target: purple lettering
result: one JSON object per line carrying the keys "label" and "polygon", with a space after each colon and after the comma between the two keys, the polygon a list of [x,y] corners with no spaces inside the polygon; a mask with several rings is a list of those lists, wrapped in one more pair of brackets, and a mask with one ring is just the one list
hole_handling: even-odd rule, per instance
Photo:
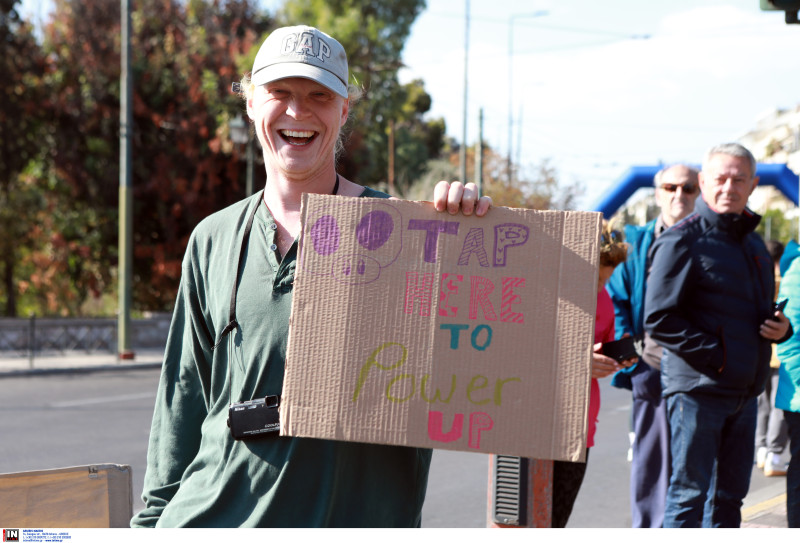
{"label": "purple lettering", "polygon": [[476,255],[481,266],[485,268],[489,266],[488,256],[484,247],[484,233],[483,228],[475,227],[470,229],[465,238],[461,253],[458,260],[458,265],[467,265],[472,254]]}
{"label": "purple lettering", "polygon": [[424,246],[424,261],[430,263],[435,263],[437,254],[437,245],[439,233],[443,233],[453,235],[457,235],[459,224],[458,222],[450,222],[439,220],[410,219],[408,225],[408,230],[422,230],[426,232],[426,236]]}
{"label": "purple lettering", "polygon": [[505,266],[506,262],[508,248],[525,244],[529,235],[529,229],[525,225],[509,223],[495,226],[495,244],[494,265],[497,267]]}

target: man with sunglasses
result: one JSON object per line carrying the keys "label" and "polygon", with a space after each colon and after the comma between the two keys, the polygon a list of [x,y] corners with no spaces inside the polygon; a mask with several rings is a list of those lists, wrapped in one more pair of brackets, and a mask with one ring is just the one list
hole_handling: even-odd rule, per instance
{"label": "man with sunglasses", "polygon": [[643,226],[626,225],[625,236],[631,247],[627,261],[618,267],[610,279],[607,287],[615,307],[615,326],[617,339],[627,334],[643,342],[642,359],[629,369],[618,372],[611,381],[614,386],[631,390],[633,398],[632,412],[633,428],[631,475],[631,506],[633,527],[662,527],[669,475],[669,435],[666,406],[661,396],[660,369],[661,348],[644,333],[643,318],[646,277],[647,254],[655,239],[665,230],[692,213],[699,191],[697,170],[685,165],[679,164],[663,168],[654,176],[655,198],[660,210],[659,216]]}
{"label": "man with sunglasses", "polygon": [[700,527],[701,523],[717,527],[740,527],[742,501],[748,492],[755,450],[756,398],[765,388],[773,342],[782,342],[793,334],[787,318],[773,307],[775,284],[771,259],[762,239],[754,231],[761,217],[746,208],[747,200],[758,183],[755,158],[747,149],[736,143],[715,146],[707,152],[698,178],[702,199],[697,202],[694,213],[662,234],[651,247],[644,320],[645,330],[662,348],[661,381],[669,419],[671,467],[663,527]]}

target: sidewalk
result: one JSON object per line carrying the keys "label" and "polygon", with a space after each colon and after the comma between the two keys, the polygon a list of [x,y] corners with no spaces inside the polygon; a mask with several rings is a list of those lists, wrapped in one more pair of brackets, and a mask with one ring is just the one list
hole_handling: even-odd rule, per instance
{"label": "sidewalk", "polygon": [[79,351],[61,355],[57,354],[36,356],[32,361],[26,357],[0,357],[0,379],[12,377],[24,377],[57,373],[66,373],[139,369],[151,369],[160,368],[163,356],[163,349],[137,351],[132,360],[122,360],[112,353],[95,353],[87,354]]}
{"label": "sidewalk", "polygon": [[[786,476],[767,477],[754,465],[751,480],[751,491],[745,499],[742,509],[742,528],[787,528],[786,503]],[[760,490],[752,491],[753,486],[758,486]]]}
{"label": "sidewalk", "polygon": [[[35,358],[32,365],[28,358],[0,358],[0,379],[29,377],[49,374],[103,371],[120,371],[138,369],[160,369],[164,350],[147,350],[136,352],[133,360],[121,360],[113,353],[98,354],[72,353],[65,355],[40,356]],[[759,490],[751,492],[745,499],[742,510],[742,528],[787,528],[786,511],[785,477],[765,478],[762,472],[754,467],[753,481],[761,477]]]}
{"label": "sidewalk", "polygon": [[746,504],[742,511],[742,528],[787,528],[785,483],[785,477],[775,478],[781,482],[782,493],[759,503],[755,503],[748,507]]}

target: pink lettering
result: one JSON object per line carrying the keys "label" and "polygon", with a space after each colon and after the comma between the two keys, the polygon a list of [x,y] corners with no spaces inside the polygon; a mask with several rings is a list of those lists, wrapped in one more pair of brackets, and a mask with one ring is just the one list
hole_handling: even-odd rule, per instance
{"label": "pink lettering", "polygon": [[460,274],[444,273],[441,279],[441,285],[439,309],[439,315],[453,317],[457,316],[458,307],[454,306],[451,306],[449,300],[451,295],[457,294],[459,288],[457,283],[463,281],[463,275]]}
{"label": "pink lettering", "polygon": [[475,412],[470,415],[470,421],[469,438],[468,447],[475,449],[480,449],[481,432],[493,429],[493,419],[488,414],[480,412]]}
{"label": "pink lettering", "polygon": [[405,304],[404,309],[406,314],[414,314],[415,300],[419,300],[420,305],[419,314],[422,316],[431,316],[432,295],[434,280],[434,274],[430,273],[422,274],[421,282],[418,272],[406,272],[406,283]]}
{"label": "pink lettering", "polygon": [[461,437],[463,428],[463,414],[458,413],[454,417],[453,425],[447,433],[443,433],[443,413],[438,411],[429,411],[428,432],[429,438],[433,440],[446,443],[458,440]]}
{"label": "pink lettering", "polygon": [[514,293],[515,287],[525,287],[525,279],[517,277],[502,277],[502,289],[501,306],[500,321],[524,324],[524,317],[522,313],[512,312],[511,305],[520,303],[520,297]]}
{"label": "pink lettering", "polygon": [[492,304],[488,296],[494,291],[494,285],[490,279],[480,276],[471,276],[471,293],[469,311],[469,319],[476,319],[478,314],[478,308],[481,307],[485,319],[489,321],[496,321],[497,317]]}

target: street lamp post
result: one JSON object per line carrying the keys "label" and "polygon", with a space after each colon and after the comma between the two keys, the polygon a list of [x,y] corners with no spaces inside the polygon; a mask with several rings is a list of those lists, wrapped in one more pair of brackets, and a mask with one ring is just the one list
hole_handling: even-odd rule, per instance
{"label": "street lamp post", "polygon": [[252,139],[248,124],[244,120],[241,115],[237,115],[237,117],[229,122],[230,135],[233,142],[239,145],[246,145],[246,196],[253,195],[253,164],[254,160]]}
{"label": "street lamp post", "polygon": [[512,132],[513,118],[513,106],[512,102],[513,94],[512,86],[513,68],[513,24],[516,19],[527,18],[534,18],[548,15],[549,12],[545,10],[540,10],[532,13],[522,14],[512,14],[509,18],[509,30],[508,34],[509,38],[508,65],[508,144],[507,167],[507,172],[509,184],[512,182],[512,158],[513,136]]}
{"label": "street lamp post", "polygon": [[133,217],[131,133],[133,129],[132,109],[133,95],[133,75],[131,69],[131,52],[130,43],[131,21],[131,0],[121,0],[121,63],[120,86],[120,125],[119,212],[119,236],[118,293],[119,305],[118,310],[117,351],[119,360],[129,360],[135,358],[135,354],[131,349],[130,333],[131,315],[131,285],[133,261]]}

